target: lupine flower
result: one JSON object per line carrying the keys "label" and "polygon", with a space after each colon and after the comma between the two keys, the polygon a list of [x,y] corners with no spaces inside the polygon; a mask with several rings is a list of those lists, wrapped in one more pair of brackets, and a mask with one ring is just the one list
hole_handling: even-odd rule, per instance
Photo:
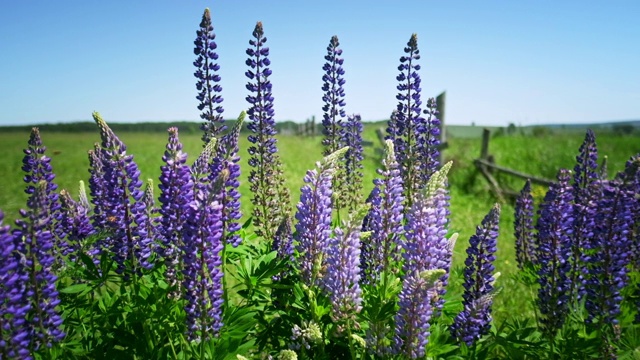
{"label": "lupine flower", "polygon": [[595,225],[596,209],[596,201],[600,197],[601,189],[600,177],[597,172],[598,168],[598,155],[594,132],[588,130],[576,160],[573,177],[574,205],[574,231],[571,246],[572,251],[570,280],[571,284],[570,294],[572,302],[583,298],[585,291],[584,284],[587,280],[583,277],[586,272],[585,264],[591,261],[585,250],[594,246],[591,242]]}
{"label": "lupine flower", "polygon": [[536,263],[535,252],[535,241],[533,229],[534,206],[530,180],[528,179],[516,200],[515,207],[514,233],[516,238],[516,258],[518,266],[521,270],[527,264]]}
{"label": "lupine flower", "polygon": [[542,316],[541,320],[544,331],[552,336],[563,324],[568,312],[568,306],[570,286],[570,277],[571,239],[573,232],[573,193],[570,183],[570,172],[562,168],[557,175],[558,182],[551,185],[540,207],[537,225],[538,245],[536,257],[540,267],[538,271],[540,288],[538,294],[538,304]]}
{"label": "lupine flower", "polygon": [[200,126],[204,132],[202,139],[206,145],[211,139],[220,133],[225,130],[224,119],[222,115],[223,111],[222,103],[223,99],[220,94],[223,88],[219,85],[221,79],[218,73],[220,67],[216,62],[218,59],[218,55],[215,51],[217,47],[211,19],[210,9],[206,8],[204,12],[196,38],[194,52],[196,59],[193,64],[197,69],[193,75],[198,79],[196,85],[198,92],[197,98],[199,102],[198,109],[202,112],[200,116],[205,122]]}
{"label": "lupine flower", "polygon": [[158,232],[157,227],[157,223],[155,219],[158,209],[155,205],[154,194],[154,187],[152,179],[148,179],[147,184],[144,191],[144,195],[140,202],[141,211],[136,214],[135,220],[137,224],[139,240],[138,242],[141,247],[149,250],[141,253],[141,265],[148,269],[150,269],[153,265],[149,258],[156,252],[156,247],[155,240]]}
{"label": "lupine flower", "polygon": [[160,251],[166,265],[165,279],[170,286],[179,287],[178,276],[182,269],[181,257],[179,251],[184,246],[182,233],[185,222],[189,204],[193,197],[193,183],[189,168],[186,164],[187,154],[182,151],[183,146],[179,139],[177,127],[168,128],[169,137],[165,152],[162,158],[164,163],[161,167],[161,174],[159,180],[160,195],[159,200],[161,205],[159,210],[160,216],[160,222],[158,230],[161,244]]}
{"label": "lupine flower", "polygon": [[187,220],[183,227],[183,239],[182,250],[184,267],[183,272],[183,286],[186,302],[185,308],[187,327],[187,334],[190,340],[197,340],[206,341],[217,334],[222,325],[223,288],[222,283],[223,272],[220,254],[223,248],[222,237],[222,206],[216,201],[211,201],[215,196],[205,189],[197,192],[194,199],[189,205],[186,215]]}
{"label": "lupine flower", "polygon": [[296,231],[297,249],[299,254],[298,263],[303,283],[308,286],[320,285],[324,274],[321,270],[326,260],[326,252],[329,245],[331,234],[332,192],[331,186],[332,178],[338,160],[348,149],[344,148],[324,158],[323,163],[317,163],[317,169],[307,171],[304,180],[305,184],[301,189],[300,201],[297,206],[298,211],[295,216],[298,221],[295,227]]}
{"label": "lupine flower", "polygon": [[224,216],[223,221],[223,231],[225,241],[236,247],[241,243],[242,239],[236,232],[241,228],[239,221],[242,216],[240,209],[240,194],[238,190],[240,173],[239,156],[238,157],[239,148],[238,144],[240,134],[246,113],[242,112],[236,123],[231,131],[223,136],[218,143],[215,155],[212,160],[211,167],[211,180],[214,185],[214,190],[219,196],[219,201],[223,207]]}
{"label": "lupine flower", "polygon": [[0,358],[5,359],[17,358],[22,359],[31,359],[29,347],[31,339],[29,325],[26,319],[27,315],[31,310],[32,305],[26,293],[26,287],[29,283],[29,274],[21,259],[21,255],[17,250],[17,242],[22,240],[18,237],[22,235],[18,230],[16,236],[11,234],[9,225],[3,225],[4,213],[0,210]]}
{"label": "lupine flower", "polygon": [[285,349],[280,351],[276,358],[278,360],[298,360],[298,357],[294,350]]}
{"label": "lupine flower", "polygon": [[403,195],[402,180],[395,155],[394,146],[392,140],[386,140],[386,156],[383,162],[384,169],[379,169],[378,174],[382,177],[374,180],[375,186],[367,202],[371,204],[369,212],[363,225],[363,231],[371,231],[371,237],[363,244],[362,259],[361,263],[363,280],[367,283],[375,283],[379,275],[392,270],[391,264],[400,260],[400,237],[403,231]]}
{"label": "lupine flower", "polygon": [[346,122],[343,123],[341,134],[341,143],[345,146],[349,148],[344,157],[344,168],[340,180],[342,183],[338,191],[341,199],[340,203],[345,205],[350,210],[355,210],[357,206],[361,203],[362,177],[363,177],[362,170],[363,167],[362,162],[363,158],[362,135],[363,127],[360,115],[356,114],[348,117]]}
{"label": "lupine flower", "polygon": [[414,202],[407,214],[407,222],[405,226],[405,234],[406,240],[402,244],[404,251],[404,263],[403,267],[405,274],[418,273],[428,270],[442,269],[446,272],[440,280],[442,285],[434,311],[439,312],[443,304],[443,298],[447,284],[453,251],[453,244],[457,236],[446,239],[449,211],[449,199],[447,187],[447,174],[453,163],[449,162],[433,175],[425,189],[418,193]]}
{"label": "lupine flower", "polygon": [[144,194],[141,188],[142,183],[139,179],[140,173],[137,165],[133,160],[133,156],[126,153],[126,145],[117,137],[98,113],[94,111],[93,116],[100,130],[102,140],[100,157],[104,173],[104,182],[105,190],[101,205],[106,215],[105,229],[111,233],[106,241],[106,245],[113,254],[120,271],[125,268],[124,261],[131,261],[134,269],[139,265],[146,268],[150,266],[147,261],[152,251],[150,244],[146,241],[140,227],[146,220],[145,205],[142,199]]}
{"label": "lupine flower", "polygon": [[422,136],[421,132],[425,130],[424,120],[421,116],[422,111],[421,107],[422,103],[421,98],[420,77],[418,73],[420,66],[416,63],[420,58],[416,34],[413,34],[404,49],[405,55],[401,57],[398,69],[400,73],[396,78],[399,83],[397,87],[398,93],[396,97],[398,101],[397,110],[391,120],[387,130],[389,139],[393,139],[405,189],[405,199],[407,203],[407,210],[411,205],[415,194],[423,182],[424,177],[420,174],[422,163],[422,155],[419,143]]}
{"label": "lupine flower", "polygon": [[638,169],[640,168],[640,157],[628,162],[624,173],[619,174],[615,179],[602,184],[602,196],[597,203],[598,212],[596,216],[593,240],[594,247],[588,267],[589,275],[586,287],[587,292],[585,305],[589,313],[590,321],[597,317],[602,323],[617,325],[618,321],[617,317],[620,313],[620,304],[622,300],[621,291],[628,283],[628,266],[633,258],[631,252],[633,248],[632,241],[634,223],[639,208],[637,194]]}
{"label": "lupine flower", "polygon": [[294,260],[293,234],[291,224],[291,218],[287,217],[281,223],[276,232],[272,246],[272,250],[277,251],[278,257],[280,259],[288,259],[292,261]]}
{"label": "lupine flower", "polygon": [[420,271],[413,271],[406,276],[403,282],[403,287],[399,297],[399,310],[395,317],[396,324],[394,342],[394,353],[403,355],[409,358],[414,359],[423,357],[430,333],[430,323],[433,313],[433,309],[432,305],[437,297],[441,286],[440,280],[446,271],[440,269]]}
{"label": "lupine flower", "polygon": [[[62,190],[60,194],[61,210],[61,216],[60,221],[61,231],[65,236],[67,240],[67,247],[62,255],[69,256],[71,261],[75,261],[75,254],[84,247],[83,241],[90,235],[95,233],[88,214],[88,209],[80,202],[76,202],[66,190]],[[89,255],[96,255],[90,249]]]}
{"label": "lupine flower", "polygon": [[494,265],[500,212],[500,207],[496,204],[483,220],[476,232],[470,239],[465,262],[464,279],[463,310],[456,317],[451,327],[451,331],[453,336],[468,346],[472,346],[475,342],[488,332],[492,318],[491,314],[492,296],[495,278],[493,273],[495,269]]}
{"label": "lupine flower", "polygon": [[59,196],[56,192],[58,186],[54,183],[55,175],[52,170],[51,164],[51,159],[45,155],[46,148],[43,144],[38,128],[32,128],[27,148],[23,150],[25,155],[22,161],[23,164],[22,169],[25,173],[24,180],[26,184],[25,192],[31,196],[34,194],[39,183],[44,180],[47,184],[45,188],[46,196],[46,204],[44,204],[50,220],[47,224],[47,229],[50,233],[54,242],[53,246],[61,251],[55,251],[55,267],[60,267],[63,263],[62,254],[66,252],[67,244],[59,226],[60,210]]}
{"label": "lupine flower", "polygon": [[[107,222],[106,208],[107,186],[105,178],[105,172],[103,164],[102,152],[99,143],[94,143],[94,149],[88,152],[89,162],[89,171],[90,175],[89,182],[89,192],[93,209],[90,217],[92,224],[96,230],[100,231],[104,230]],[[98,247],[102,247],[101,241]]]}
{"label": "lupine flower", "polygon": [[295,341],[289,345],[291,349],[299,350],[303,347],[308,350],[314,345],[318,344],[323,341],[322,332],[319,325],[313,321],[303,321],[302,326],[294,325],[290,339]]}
{"label": "lupine flower", "polygon": [[322,77],[323,83],[322,89],[323,93],[323,119],[322,121],[324,138],[322,142],[324,146],[324,156],[328,155],[345,146],[341,138],[340,133],[342,126],[342,122],[346,115],[344,110],[345,104],[345,93],[343,87],[345,83],[344,76],[345,73],[342,67],[344,60],[341,56],[343,50],[339,48],[340,44],[337,36],[333,36],[330,41],[325,58],[326,62],[323,66],[324,73]]}
{"label": "lupine flower", "polygon": [[50,225],[52,221],[48,191],[49,183],[43,179],[37,185],[27,202],[28,210],[22,211],[23,219],[19,220],[19,229],[12,234],[18,243],[17,249],[23,262],[24,270],[28,274],[27,283],[18,286],[23,286],[24,296],[23,300],[31,302],[26,335],[29,339],[31,348],[36,350],[43,345],[49,346],[54,342],[62,341],[64,334],[61,330],[62,319],[56,309],[60,302],[56,288],[57,276],[51,271],[55,261],[53,253],[55,249],[53,236],[50,230]]}
{"label": "lupine flower", "polygon": [[421,161],[422,165],[420,169],[421,181],[426,182],[439,167],[440,127],[441,123],[438,117],[439,113],[437,109],[437,104],[435,98],[428,98],[426,107],[423,111],[426,117],[423,123],[424,128],[420,132],[420,139],[418,142],[419,151],[421,155]]}
{"label": "lupine flower", "polygon": [[327,253],[327,270],[323,281],[325,290],[331,300],[332,306],[331,316],[334,322],[355,320],[356,314],[362,310],[362,292],[360,286],[360,233],[363,219],[368,210],[368,206],[363,206],[353,214],[343,228],[337,227],[334,231],[334,236],[330,238]]}
{"label": "lupine flower", "polygon": [[258,22],[253,32],[253,39],[249,42],[252,47],[248,48],[246,52],[249,57],[246,62],[250,69],[245,74],[249,80],[246,87],[252,93],[245,98],[251,106],[247,112],[250,122],[247,128],[254,134],[247,136],[251,145],[248,150],[250,156],[249,165],[253,168],[249,175],[250,188],[253,195],[253,223],[256,234],[263,237],[268,241],[272,241],[278,226],[290,212],[289,205],[290,200],[288,190],[285,186],[279,157],[277,153],[275,134],[276,134],[273,105],[272,86],[268,78],[272,72],[268,67],[271,63],[268,58],[269,48],[265,46],[267,40],[264,34],[262,23]]}

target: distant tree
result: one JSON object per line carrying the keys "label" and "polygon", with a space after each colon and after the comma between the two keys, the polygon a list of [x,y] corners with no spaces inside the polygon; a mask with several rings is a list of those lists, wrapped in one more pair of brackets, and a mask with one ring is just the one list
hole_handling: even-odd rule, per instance
{"label": "distant tree", "polygon": [[635,129],[633,125],[631,124],[616,124],[612,126],[612,128],[614,133],[620,135],[629,135],[633,133]]}

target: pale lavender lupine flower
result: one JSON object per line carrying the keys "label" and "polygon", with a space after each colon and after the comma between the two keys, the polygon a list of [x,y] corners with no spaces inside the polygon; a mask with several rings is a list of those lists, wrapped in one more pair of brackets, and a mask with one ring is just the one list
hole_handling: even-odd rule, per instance
{"label": "pale lavender lupine flower", "polygon": [[324,158],[322,163],[317,163],[317,169],[307,171],[304,180],[305,184],[301,189],[300,201],[297,206],[298,211],[295,216],[298,221],[295,227],[296,231],[297,249],[299,254],[298,263],[303,283],[309,286],[316,285],[320,286],[324,275],[322,269],[326,261],[326,254],[331,235],[332,193],[331,185],[337,162],[339,157],[343,156],[347,149],[344,148]]}

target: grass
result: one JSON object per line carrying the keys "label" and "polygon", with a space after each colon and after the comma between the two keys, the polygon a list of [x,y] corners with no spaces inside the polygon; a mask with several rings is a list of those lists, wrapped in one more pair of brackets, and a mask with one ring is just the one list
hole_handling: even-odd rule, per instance
{"label": "grass", "polygon": [[[451,291],[460,291],[461,270],[469,237],[475,232],[475,228],[496,201],[483,178],[477,174],[472,160],[480,154],[480,140],[476,138],[461,138],[453,137],[448,140],[449,146],[445,153],[445,161],[454,160],[454,165],[449,176],[451,188],[451,216],[450,231],[461,234],[455,249]],[[509,167],[522,172],[553,179],[558,169],[562,167],[572,169],[583,135],[564,134],[545,137],[531,137],[519,135],[495,137],[491,141],[489,150],[497,164]],[[514,280],[516,269],[513,229],[513,204],[503,204],[501,217],[496,268],[502,275],[496,284],[505,288],[495,297],[494,314],[498,326],[502,320],[517,314],[526,317],[533,317],[530,293]],[[65,134],[61,133],[43,133],[42,138],[52,162],[59,189],[67,189],[76,197],[79,180],[88,181],[88,164],[87,152],[99,138],[98,130],[92,133]],[[22,149],[26,147],[29,133],[2,133],[0,137],[0,153],[5,155],[0,165],[0,175],[2,182],[0,189],[0,207],[5,213],[5,224],[12,223],[18,216],[18,210],[24,206],[27,198],[22,180]],[[304,173],[315,166],[315,162],[321,159],[322,150],[320,137],[310,137],[280,136],[278,145],[286,181],[292,196],[292,206],[297,203]],[[119,137],[127,144],[129,153],[133,154],[142,174],[141,179],[151,178],[156,180],[159,175],[167,135],[156,133],[118,133]],[[608,168],[610,176],[623,169],[625,161],[632,155],[640,152],[640,138],[596,134],[600,154],[608,156]],[[241,180],[242,206],[246,219],[252,208],[248,186],[247,141],[244,135],[240,143],[243,173]],[[380,155],[374,147],[366,147],[364,166],[364,196],[373,188],[372,181],[380,161]],[[202,147],[199,133],[180,136],[185,150],[189,155],[189,162],[193,162]],[[517,191],[524,185],[523,180],[499,176],[499,181]],[[366,126],[363,137],[378,146],[375,130],[378,126]],[[534,190],[538,202],[542,200],[546,189],[539,187]]]}

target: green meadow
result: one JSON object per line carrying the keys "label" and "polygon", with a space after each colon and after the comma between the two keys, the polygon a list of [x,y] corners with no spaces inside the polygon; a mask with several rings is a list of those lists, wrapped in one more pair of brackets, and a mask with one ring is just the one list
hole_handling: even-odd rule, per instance
{"label": "green meadow", "polygon": [[[472,161],[480,154],[481,139],[476,137],[448,136],[448,147],[444,152],[445,161],[453,161],[453,167],[449,175],[451,198],[451,215],[450,232],[458,232],[460,236],[455,251],[450,292],[461,292],[462,266],[469,237],[496,200],[485,180],[476,171]],[[508,135],[496,136],[491,139],[489,150],[497,164],[537,176],[553,179],[559,168],[573,169],[575,158],[584,135],[568,134],[551,134],[543,136]],[[502,208],[496,267],[501,274],[496,284],[504,289],[496,295],[493,311],[497,326],[504,319],[515,314],[532,318],[533,310],[530,299],[522,299],[529,291],[518,291],[521,285],[515,281],[516,266],[513,231],[513,204],[509,200]],[[77,197],[79,180],[87,181],[89,176],[87,152],[99,138],[98,129],[89,133],[71,133],[45,132],[41,134],[54,170],[59,190],[66,189]],[[0,153],[4,159],[0,163],[0,207],[5,213],[5,223],[12,223],[17,218],[19,209],[25,207],[26,196],[22,179],[22,158],[29,136],[28,132],[1,132],[0,137]],[[278,148],[284,167],[285,178],[292,195],[292,206],[298,202],[303,176],[308,169],[312,169],[322,156],[321,137],[302,137],[282,134],[278,139]],[[128,153],[132,154],[142,173],[141,179],[151,178],[157,181],[167,138],[166,134],[153,132],[124,132],[116,134],[126,143]],[[623,169],[625,161],[632,155],[640,152],[640,136],[620,136],[609,133],[601,134],[596,131],[596,138],[601,159],[606,154],[609,177]],[[381,159],[380,145],[375,131],[381,124],[366,124],[363,139],[374,144],[365,148],[363,199],[369,193]],[[248,142],[244,133],[240,142],[243,174],[241,178],[242,207],[245,221],[252,208],[247,179],[249,168],[246,163]],[[200,134],[184,134],[180,137],[189,156],[189,163],[193,162],[202,148]],[[524,180],[498,174],[499,183],[518,191],[524,184]],[[547,189],[535,185],[534,194],[539,204]],[[516,293],[525,295],[512,296]]]}

